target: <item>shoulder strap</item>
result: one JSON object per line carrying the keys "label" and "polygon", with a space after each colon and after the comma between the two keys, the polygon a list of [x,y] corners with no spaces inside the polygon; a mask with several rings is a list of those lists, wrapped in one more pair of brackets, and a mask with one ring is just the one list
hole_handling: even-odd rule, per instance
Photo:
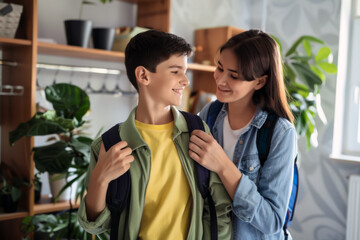
{"label": "shoulder strap", "polygon": [[260,161],[261,167],[264,164],[268,156],[270,148],[273,133],[275,125],[278,119],[277,115],[273,113],[269,113],[265,122],[259,130],[258,129],[256,142]]}
{"label": "shoulder strap", "polygon": [[217,117],[223,105],[224,104],[217,100],[210,104],[206,122],[210,129],[211,132],[216,120]]}
{"label": "shoulder strap", "polygon": [[[108,186],[106,197],[106,202],[109,209],[111,213],[111,225],[110,240],[118,240],[118,230],[121,212],[122,212],[127,204],[129,204],[130,199],[131,185],[131,180],[130,171],[128,171],[122,175],[118,178],[110,182]],[[120,124],[117,124],[101,135],[105,148],[107,152],[112,146],[121,141],[121,138],[118,129]],[[127,216],[126,219],[127,222]]]}
{"label": "shoulder strap", "polygon": [[[196,175],[198,182],[198,187],[203,199],[208,199],[209,208],[210,210],[211,236],[211,240],[217,240],[218,236],[217,218],[216,213],[215,205],[213,200],[209,191],[209,184],[210,174],[209,170],[205,168],[199,164],[195,161],[194,162],[196,171]],[[205,131],[202,119],[197,115],[182,111],[181,112],[185,119],[187,123],[189,134],[189,138],[193,130],[200,130]]]}

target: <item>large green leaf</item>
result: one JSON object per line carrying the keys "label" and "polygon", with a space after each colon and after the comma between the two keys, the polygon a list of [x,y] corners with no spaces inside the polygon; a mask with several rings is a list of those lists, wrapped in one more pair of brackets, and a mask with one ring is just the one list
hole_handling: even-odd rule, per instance
{"label": "large green leaf", "polygon": [[327,73],[331,74],[335,74],[337,72],[337,68],[335,64],[324,62],[319,62],[317,63],[319,67]]}
{"label": "large green leaf", "polygon": [[328,47],[322,47],[322,49],[321,47],[315,57],[315,62],[318,62],[328,58],[331,53],[331,49]]}
{"label": "large green leaf", "polygon": [[45,113],[36,113],[33,118],[26,122],[19,124],[17,128],[9,133],[9,141],[12,146],[16,141],[25,136],[38,136],[52,134],[64,133],[69,131],[74,128],[74,122],[70,119],[65,119],[57,117],[54,111],[49,111]]}
{"label": "large green leaf", "polygon": [[298,74],[299,79],[308,84],[309,88],[313,91],[315,89],[315,85],[321,85],[322,83],[322,81],[308,66],[294,62],[293,61],[292,65]]}
{"label": "large green leaf", "polygon": [[322,44],[326,44],[323,41],[315,37],[311,36],[308,36],[304,35],[306,36],[301,36],[300,38],[295,41],[295,42],[288,51],[285,56],[288,56],[294,53],[296,50],[299,44],[301,44],[303,40],[306,40],[310,42],[314,42]]}
{"label": "large green leaf", "polygon": [[46,98],[48,101],[52,103],[53,107],[56,112],[58,116],[65,118],[71,119],[76,118],[77,122],[82,122],[82,118],[90,108],[90,103],[89,98],[85,91],[78,87],[74,85],[62,83],[59,83],[45,88]]}
{"label": "large green leaf", "polygon": [[48,172],[49,174],[62,173],[67,172],[76,153],[71,149],[65,141],[59,141],[53,144],[45,146],[33,148],[34,154],[34,159],[36,168],[41,172]]}
{"label": "large green leaf", "polygon": [[303,46],[306,53],[308,57],[312,56],[312,50],[311,45],[308,40],[303,40]]}

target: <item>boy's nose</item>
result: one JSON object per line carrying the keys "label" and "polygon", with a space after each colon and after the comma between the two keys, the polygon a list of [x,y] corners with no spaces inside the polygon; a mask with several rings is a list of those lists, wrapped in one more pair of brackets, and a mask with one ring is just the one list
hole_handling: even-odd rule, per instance
{"label": "boy's nose", "polygon": [[184,86],[188,86],[190,82],[189,81],[186,75],[184,75],[183,79],[182,77],[180,83]]}

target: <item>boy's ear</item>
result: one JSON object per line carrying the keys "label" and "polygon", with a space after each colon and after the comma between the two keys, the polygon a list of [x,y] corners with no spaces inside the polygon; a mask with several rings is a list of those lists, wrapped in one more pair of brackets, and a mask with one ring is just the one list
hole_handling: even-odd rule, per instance
{"label": "boy's ear", "polygon": [[265,75],[261,77],[256,79],[257,83],[255,87],[256,90],[258,90],[262,88],[266,83],[268,77],[269,76]]}
{"label": "boy's ear", "polygon": [[142,66],[138,66],[135,70],[135,75],[137,80],[139,84],[148,85],[150,82],[148,76],[148,72],[146,68]]}

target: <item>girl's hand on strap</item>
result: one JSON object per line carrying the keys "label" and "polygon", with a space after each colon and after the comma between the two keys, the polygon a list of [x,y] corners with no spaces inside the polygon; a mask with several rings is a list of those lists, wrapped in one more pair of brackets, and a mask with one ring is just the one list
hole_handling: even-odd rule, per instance
{"label": "girl's hand on strap", "polygon": [[213,137],[212,135],[200,130],[194,130],[190,138],[189,149],[189,153],[190,157],[200,164],[206,168],[219,174],[223,169],[228,162],[230,161],[223,149]]}

